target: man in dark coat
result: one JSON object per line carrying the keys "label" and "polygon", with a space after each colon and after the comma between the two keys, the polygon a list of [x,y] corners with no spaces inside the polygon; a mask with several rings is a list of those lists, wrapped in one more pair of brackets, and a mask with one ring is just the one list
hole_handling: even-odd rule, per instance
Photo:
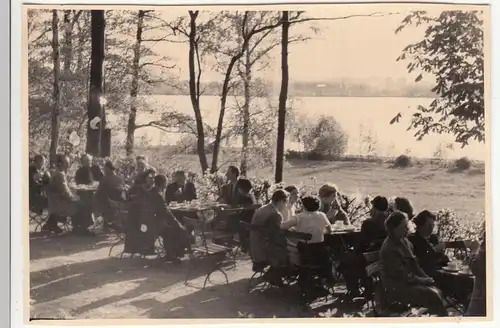
{"label": "man in dark coat", "polygon": [[184,256],[186,247],[189,247],[189,239],[188,233],[184,226],[177,220],[168,208],[164,198],[166,188],[167,180],[165,176],[160,174],[155,177],[154,186],[148,193],[148,201],[151,218],[149,219],[154,226],[149,228],[160,232],[166,253],[165,260],[171,262],[180,263],[180,259]]}
{"label": "man in dark coat", "polygon": [[176,171],[173,176],[174,181],[166,186],[165,199],[167,205],[174,201],[178,203],[182,203],[187,201],[191,201],[197,198],[195,185],[192,182],[186,181],[186,175],[184,171]]}
{"label": "man in dark coat", "polygon": [[33,164],[29,166],[29,203],[30,209],[38,214],[42,214],[43,210],[48,206],[47,199],[44,191],[44,187],[50,183],[50,177],[47,171],[44,170],[45,164],[45,158],[41,155],[35,155],[33,160]]}
{"label": "man in dark coat", "polygon": [[92,156],[88,154],[84,154],[81,158],[81,167],[76,171],[75,176],[75,184],[89,185],[95,182],[99,182],[103,177],[103,173],[98,165],[92,165]]}
{"label": "man in dark coat", "polygon": [[227,183],[222,186],[221,193],[219,197],[218,201],[233,206],[238,205],[236,204],[237,198],[236,200],[238,191],[237,190],[236,183],[239,177],[239,173],[240,173],[238,168],[234,166],[229,166],[226,175]]}

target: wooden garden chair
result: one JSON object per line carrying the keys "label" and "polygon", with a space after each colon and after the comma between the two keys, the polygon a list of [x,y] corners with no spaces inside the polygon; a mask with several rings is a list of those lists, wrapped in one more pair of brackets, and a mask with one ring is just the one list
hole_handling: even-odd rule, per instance
{"label": "wooden garden chair", "polygon": [[397,302],[390,300],[385,289],[381,275],[382,273],[382,267],[381,262],[377,261],[367,265],[365,270],[368,278],[368,288],[365,296],[374,313],[374,316],[380,317],[383,316],[393,316],[392,313],[402,317],[421,316],[427,312],[427,308],[423,307],[418,307],[413,310],[408,308],[407,306],[403,306]]}
{"label": "wooden garden chair", "polygon": [[189,268],[185,278],[185,284],[188,285],[190,279],[191,273],[199,267],[201,263],[210,260],[212,266],[206,276],[202,288],[204,289],[210,280],[211,275],[215,272],[219,272],[223,274],[227,285],[229,282],[224,266],[229,259],[235,266],[234,258],[231,258],[231,254],[232,248],[227,246],[215,244],[213,242],[207,227],[209,223],[202,219],[194,219],[185,217],[184,220],[185,224],[189,224],[194,230],[196,240],[195,245],[191,245],[188,251],[190,259],[189,262]]}
{"label": "wooden garden chair", "polygon": [[[111,253],[114,247],[124,242],[125,238],[125,226],[128,215],[128,208],[129,204],[125,202],[109,200],[110,207],[113,209],[113,216],[111,222],[111,231],[114,235],[116,237],[116,241],[112,244],[109,250],[108,256],[111,256]],[[121,252],[120,259],[123,255],[123,252]]]}

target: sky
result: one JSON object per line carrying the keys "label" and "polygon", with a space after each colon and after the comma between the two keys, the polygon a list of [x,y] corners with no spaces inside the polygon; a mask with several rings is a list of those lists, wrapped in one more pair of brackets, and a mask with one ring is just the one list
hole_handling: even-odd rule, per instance
{"label": "sky", "polygon": [[[365,6],[353,5],[333,5],[326,7],[324,5],[320,8],[309,7],[304,15],[308,17],[340,17],[352,15],[367,15],[379,12],[379,17],[356,17],[332,21],[321,21],[292,25],[291,30],[291,35],[298,34],[309,35],[313,38],[305,42],[290,44],[289,49],[289,62],[290,80],[307,81],[325,81],[342,78],[358,80],[380,80],[391,78],[395,80],[402,79],[409,81],[414,80],[415,76],[407,73],[406,68],[407,62],[397,62],[396,58],[400,55],[403,48],[409,44],[422,39],[425,30],[422,26],[418,27],[409,27],[399,34],[395,35],[395,30],[409,11],[409,7],[399,8],[389,5]],[[173,62],[177,63],[179,74],[187,78],[187,58],[188,48],[186,44],[165,43],[156,45],[154,49],[160,54],[171,57]],[[276,82],[280,81],[280,46],[271,53],[271,65],[263,72],[259,72],[254,75]],[[181,15],[187,15],[187,8],[173,8],[168,10],[161,10],[161,18],[170,21]],[[220,80],[221,74],[213,72],[204,72],[203,81]],[[318,34],[312,33],[310,29],[310,23],[322,31]],[[432,8],[428,11],[440,12],[443,8]]]}

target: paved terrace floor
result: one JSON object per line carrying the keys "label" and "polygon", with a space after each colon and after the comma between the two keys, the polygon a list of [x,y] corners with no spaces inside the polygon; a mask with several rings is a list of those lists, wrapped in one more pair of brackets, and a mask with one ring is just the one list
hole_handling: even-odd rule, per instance
{"label": "paved terrace floor", "polygon": [[112,236],[101,234],[94,237],[79,237],[68,233],[57,236],[50,236],[40,233],[30,233],[30,314],[32,319],[101,319],[134,318],[235,318],[247,316],[266,318],[314,317],[329,310],[333,317],[341,317],[346,314],[356,316],[360,313],[370,316],[364,301],[349,303],[341,302],[345,289],[341,284],[337,289],[334,297],[327,301],[313,304],[311,308],[299,306],[297,291],[291,288],[283,290],[275,288],[248,294],[247,289],[248,280],[252,273],[250,260],[246,257],[239,258],[235,269],[228,271],[229,284],[223,284],[223,275],[216,273],[212,278],[218,285],[209,285],[203,290],[197,286],[202,286],[205,276],[204,271],[196,272],[191,283],[195,287],[189,287],[184,284],[184,279],[188,266],[187,259],[180,265],[162,263],[154,258],[118,258],[123,245],[116,246],[110,258],[108,251],[114,240]]}

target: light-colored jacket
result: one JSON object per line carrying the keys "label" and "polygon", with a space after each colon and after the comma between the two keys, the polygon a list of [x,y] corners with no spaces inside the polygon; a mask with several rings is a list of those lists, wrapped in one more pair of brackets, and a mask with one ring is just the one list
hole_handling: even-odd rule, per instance
{"label": "light-colored jacket", "polygon": [[51,172],[51,176],[49,184],[47,187],[47,194],[48,202],[49,214],[54,214],[66,217],[74,215],[76,208],[75,196],[69,187],[65,171],[55,170]]}
{"label": "light-colored jacket", "polygon": [[256,211],[252,219],[252,225],[255,226],[260,227],[259,231],[252,230],[250,233],[250,252],[253,262],[258,263],[266,262],[275,267],[280,267],[286,265],[288,254],[286,246],[286,240],[280,228],[282,220],[282,216],[270,202]]}

